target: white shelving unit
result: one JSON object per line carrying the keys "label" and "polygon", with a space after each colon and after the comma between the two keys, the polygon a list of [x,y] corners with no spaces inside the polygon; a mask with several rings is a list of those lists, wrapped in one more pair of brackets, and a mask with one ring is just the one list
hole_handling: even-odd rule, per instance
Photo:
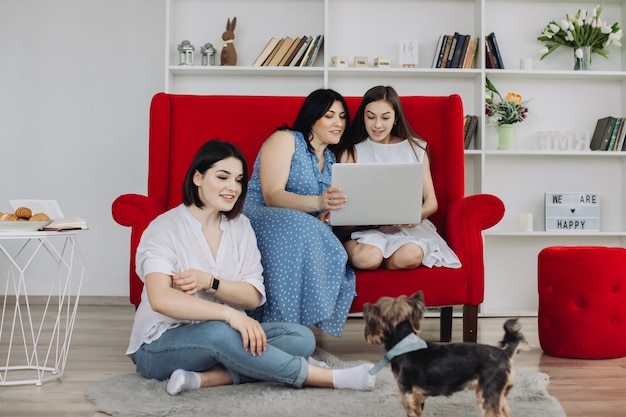
{"label": "white shelving unit", "polygon": [[[507,206],[505,216],[499,224],[485,233],[485,301],[481,308],[481,315],[537,315],[537,254],[544,247],[556,245],[591,245],[626,246],[626,193],[623,180],[626,176],[626,152],[603,152],[555,150],[546,145],[546,137],[573,137],[580,141],[591,136],[597,119],[609,115],[626,116],[626,53],[620,48],[610,47],[609,59],[594,54],[591,71],[573,71],[573,51],[563,46],[544,60],[539,60],[542,44],[535,39],[550,20],[559,20],[579,9],[590,10],[599,3],[584,1],[548,0],[513,1],[508,0],[304,0],[166,0],[166,36],[165,91],[189,94],[306,95],[318,87],[333,88],[347,96],[360,96],[370,87],[380,84],[393,85],[401,95],[446,95],[456,93],[462,97],[466,114],[479,114],[481,121],[472,148],[466,151],[466,194],[489,193],[499,196]],[[545,192],[587,192],[600,194],[600,232],[544,232],[543,197]],[[483,48],[479,47],[474,69],[431,69],[438,37],[456,31],[480,38],[481,46],[485,35],[495,31],[506,70],[485,69]],[[488,125],[483,113],[485,78],[491,79],[501,93],[515,91],[530,100],[528,120],[516,126],[516,151],[497,151],[496,128]],[[324,34],[324,46],[314,66],[305,68],[255,67],[250,66],[270,38],[292,36]],[[201,67],[199,50],[204,43],[211,42],[220,51],[218,40],[225,28],[227,18],[238,18],[235,42],[238,53],[238,67]],[[398,68],[398,42],[402,39],[419,40],[418,68]],[[626,0],[605,0],[602,18],[626,28]],[[193,67],[178,65],[177,45],[184,39],[190,40],[196,48]],[[519,232],[518,219],[521,212],[533,212],[535,232]],[[348,57],[349,68],[330,68],[330,58],[337,55]],[[374,57],[390,57],[392,69],[373,68]],[[369,68],[353,68],[354,56],[368,56]],[[533,70],[519,70],[519,60],[532,57]]]}

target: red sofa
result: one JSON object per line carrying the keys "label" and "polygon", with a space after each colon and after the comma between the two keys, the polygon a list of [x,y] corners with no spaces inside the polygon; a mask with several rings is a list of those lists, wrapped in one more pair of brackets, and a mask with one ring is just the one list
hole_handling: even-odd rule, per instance
{"label": "red sofa", "polygon": [[[463,340],[476,342],[478,307],[484,296],[484,275],[482,231],[498,223],[504,215],[504,204],[496,196],[482,194],[464,197],[463,105],[458,95],[436,97],[408,96],[401,98],[407,119],[418,134],[428,141],[432,152],[431,165],[434,184],[440,209],[431,218],[441,234],[457,254],[464,266],[460,269],[422,267],[406,271],[357,271],[356,281],[357,296],[352,305],[352,312],[361,312],[365,302],[374,302],[381,296],[411,295],[418,290],[423,290],[427,307],[441,307],[441,341],[451,341],[453,305],[463,305]],[[148,185],[147,196],[132,194],[121,195],[112,204],[113,219],[122,225],[131,227],[130,246],[130,302],[139,305],[143,282],[136,276],[134,255],[142,232],[156,216],[182,202],[181,187],[187,168],[199,146],[208,139],[215,138],[231,141],[242,149],[251,167],[261,145],[278,126],[292,123],[305,97],[277,96],[200,96],[159,93],[153,97],[150,110]],[[360,97],[346,97],[352,118],[360,102]]]}

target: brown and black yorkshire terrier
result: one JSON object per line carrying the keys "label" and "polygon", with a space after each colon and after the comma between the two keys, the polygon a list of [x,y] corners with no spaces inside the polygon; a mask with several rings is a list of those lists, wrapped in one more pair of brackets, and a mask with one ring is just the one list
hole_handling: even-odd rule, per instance
{"label": "brown and black yorkshire terrier", "polygon": [[521,343],[526,343],[517,319],[510,319],[504,323],[505,334],[498,347],[473,343],[435,343],[425,342],[417,336],[425,310],[423,294],[420,290],[411,297],[401,296],[396,299],[389,297],[383,297],[374,304],[368,303],[364,305],[365,337],[370,344],[384,344],[387,355],[370,373],[376,373],[386,362],[391,362],[391,368],[398,385],[402,403],[409,417],[422,417],[425,397],[442,395],[449,396],[458,391],[469,389],[475,389],[479,409],[485,417],[510,417],[510,412],[505,398],[513,386],[512,357]]}

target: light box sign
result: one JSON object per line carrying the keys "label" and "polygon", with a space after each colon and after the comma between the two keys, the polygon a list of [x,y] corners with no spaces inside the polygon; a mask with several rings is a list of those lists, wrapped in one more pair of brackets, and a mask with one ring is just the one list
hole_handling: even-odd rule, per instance
{"label": "light box sign", "polygon": [[595,193],[545,193],[545,231],[599,231],[599,194]]}

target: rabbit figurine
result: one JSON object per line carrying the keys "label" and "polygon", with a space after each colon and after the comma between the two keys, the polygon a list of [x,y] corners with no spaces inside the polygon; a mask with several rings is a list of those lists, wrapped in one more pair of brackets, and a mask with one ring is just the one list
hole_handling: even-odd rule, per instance
{"label": "rabbit figurine", "polygon": [[220,58],[220,64],[223,66],[237,66],[237,54],[234,43],[235,34],[234,33],[237,21],[237,17],[234,17],[231,22],[230,17],[227,21],[226,30],[223,34],[221,40],[223,46],[221,51]]}

